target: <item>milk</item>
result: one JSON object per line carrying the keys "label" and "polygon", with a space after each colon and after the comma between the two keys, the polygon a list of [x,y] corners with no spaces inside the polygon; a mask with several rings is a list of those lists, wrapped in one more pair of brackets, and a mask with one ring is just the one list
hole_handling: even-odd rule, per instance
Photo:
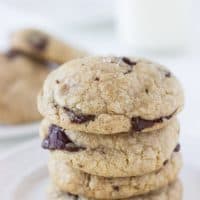
{"label": "milk", "polygon": [[186,27],[187,23],[187,0],[117,0],[117,28],[120,39],[125,43],[135,48],[143,49],[158,50],[168,50],[180,48],[184,47],[186,41],[187,31]]}

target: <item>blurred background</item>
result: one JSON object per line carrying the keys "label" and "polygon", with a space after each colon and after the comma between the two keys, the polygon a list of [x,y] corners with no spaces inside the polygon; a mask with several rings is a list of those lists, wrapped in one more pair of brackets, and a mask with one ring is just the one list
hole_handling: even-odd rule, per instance
{"label": "blurred background", "polygon": [[[91,54],[116,55],[125,55],[146,57],[161,63],[169,67],[177,76],[181,81],[185,90],[186,100],[186,107],[183,113],[181,113],[182,130],[183,144],[186,146],[195,146],[196,149],[187,148],[186,154],[192,155],[191,151],[196,152],[198,148],[199,122],[200,82],[199,78],[200,68],[199,50],[200,46],[200,27],[199,23],[200,15],[200,1],[198,0],[132,0],[72,0],[62,0],[56,1],[40,0],[0,0],[0,19],[1,23],[0,40],[0,47],[2,50],[7,48],[7,39],[13,31],[23,28],[38,28],[58,37],[73,45],[86,50]],[[25,139],[12,139],[12,148],[20,142],[24,143]],[[7,144],[5,141],[0,143],[0,148],[3,152]],[[192,156],[188,156],[188,160],[195,162]],[[36,133],[33,137],[37,137]]]}
{"label": "blurred background", "polygon": [[[25,27],[34,27],[44,29],[63,38],[64,39],[80,45],[94,53],[120,53],[124,51],[131,53],[135,53],[138,47],[143,47],[143,50],[154,50],[159,47],[163,51],[162,47],[186,47],[187,43],[187,48],[198,47],[200,30],[199,21],[199,15],[200,2],[197,0],[170,0],[166,1],[152,0],[147,2],[144,0],[100,0],[102,1],[94,0],[59,0],[59,2],[44,0],[43,1],[23,0],[18,1],[14,0],[0,0],[1,30],[0,37],[1,41],[1,45],[6,45],[5,39],[13,30]],[[131,47],[132,44],[132,51],[126,47]],[[123,46],[125,42],[127,46]]]}

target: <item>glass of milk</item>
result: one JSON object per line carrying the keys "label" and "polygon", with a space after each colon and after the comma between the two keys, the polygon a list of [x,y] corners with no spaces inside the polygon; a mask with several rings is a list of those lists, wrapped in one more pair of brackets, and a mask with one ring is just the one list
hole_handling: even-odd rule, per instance
{"label": "glass of milk", "polygon": [[117,20],[117,28],[120,39],[125,43],[137,49],[153,50],[157,50],[161,51],[166,50],[179,49],[185,46],[187,33],[187,11],[188,7],[187,4],[187,0],[116,0],[117,14],[116,16]]}

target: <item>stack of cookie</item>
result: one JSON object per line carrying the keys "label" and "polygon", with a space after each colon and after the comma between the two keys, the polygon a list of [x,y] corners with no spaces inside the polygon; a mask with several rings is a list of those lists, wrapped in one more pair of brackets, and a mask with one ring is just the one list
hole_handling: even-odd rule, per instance
{"label": "stack of cookie", "polygon": [[177,178],[181,167],[181,160],[179,140],[179,126],[176,116],[183,107],[183,92],[179,82],[172,73],[159,64],[144,59],[121,57],[88,57],[68,62],[49,75],[38,98],[38,107],[40,112],[44,117],[41,127],[40,134],[43,139],[42,147],[51,151],[48,165],[52,184],[49,191],[48,199],[106,199],[159,200],[181,200],[181,185]]}

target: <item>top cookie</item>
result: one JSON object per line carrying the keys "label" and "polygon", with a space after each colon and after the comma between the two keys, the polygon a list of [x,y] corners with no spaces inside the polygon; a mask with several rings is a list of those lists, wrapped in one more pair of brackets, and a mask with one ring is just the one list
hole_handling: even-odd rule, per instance
{"label": "top cookie", "polygon": [[44,32],[40,31],[36,29],[26,29],[13,33],[11,40],[11,45],[12,49],[18,50],[29,54],[39,59],[41,59],[51,61],[56,63],[61,64],[72,59],[80,57],[82,57],[87,54],[86,53],[74,48],[60,40],[59,40],[48,34]]}
{"label": "top cookie", "polygon": [[87,58],[78,59],[68,62],[50,74],[45,82],[42,90],[38,98],[38,106],[40,113],[54,123],[68,130],[73,130],[101,134],[111,134],[123,132],[128,132],[131,128],[135,131],[149,131],[161,128],[167,123],[182,109],[184,101],[183,92],[179,82],[174,75],[161,65],[144,59],[135,58],[117,57],[85,57]]}

